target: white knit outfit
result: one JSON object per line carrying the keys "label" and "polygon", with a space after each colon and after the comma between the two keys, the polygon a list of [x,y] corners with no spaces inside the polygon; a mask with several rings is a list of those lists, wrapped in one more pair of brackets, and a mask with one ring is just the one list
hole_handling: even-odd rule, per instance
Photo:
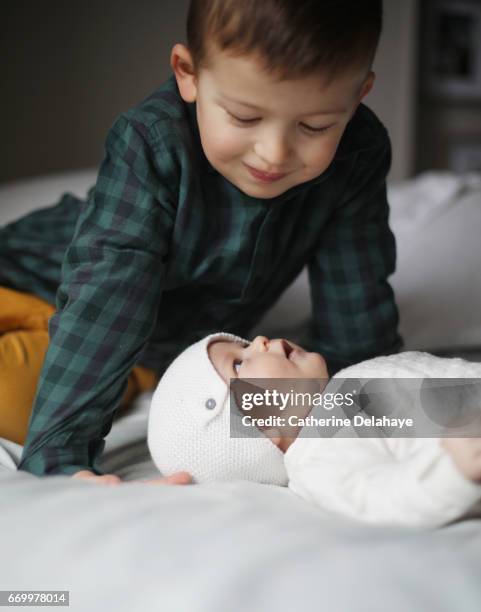
{"label": "white knit outfit", "polygon": [[[262,436],[253,438],[230,438],[229,388],[209,360],[207,348],[211,341],[222,339],[248,344],[248,340],[226,333],[211,334],[189,347],[174,360],[163,376],[154,394],[149,417],[148,444],[153,460],[161,472],[166,475],[185,470],[199,483],[217,480],[245,479],[267,484],[286,485],[298,495],[327,511],[371,523],[430,527],[444,524],[462,516],[481,499],[481,486],[470,481],[461,474],[437,438],[358,438],[353,430],[347,438],[345,428],[333,438],[311,438],[299,436],[284,455],[270,440]],[[334,378],[481,378],[481,365],[458,359],[445,359],[418,352],[405,352],[395,355],[369,360],[338,372]]]}
{"label": "white knit outfit", "polygon": [[232,334],[222,332],[210,335],[188,347],[172,362],[163,375],[152,398],[148,427],[148,446],[154,462],[162,474],[169,475],[178,471],[187,471],[193,476],[194,482],[201,483],[210,481],[239,479],[278,485],[287,485],[287,479],[283,453],[267,438],[257,431],[255,437],[236,438],[230,436],[230,420],[229,387],[214,367],[208,355],[207,348],[212,341],[221,339],[249,344],[249,341]]}
{"label": "white knit outfit", "polygon": [[[480,511],[481,486],[469,480],[458,470],[450,456],[441,446],[439,438],[358,438],[353,430],[348,432],[343,428],[332,438],[310,438],[299,436],[286,452],[285,459],[290,489],[303,498],[330,512],[375,524],[393,524],[426,527],[440,526],[460,517],[472,509]],[[481,363],[473,363],[460,359],[446,359],[419,352],[406,352],[394,355],[372,359],[339,371],[334,378],[481,378]],[[353,437],[343,437],[347,433]]]}

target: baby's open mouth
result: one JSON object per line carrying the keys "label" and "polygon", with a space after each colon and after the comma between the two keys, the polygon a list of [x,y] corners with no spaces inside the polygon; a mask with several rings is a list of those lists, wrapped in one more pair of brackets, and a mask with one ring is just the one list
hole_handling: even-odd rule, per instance
{"label": "baby's open mouth", "polygon": [[284,351],[286,357],[289,358],[290,353],[291,354],[294,349],[286,340],[282,339],[281,342],[282,347]]}

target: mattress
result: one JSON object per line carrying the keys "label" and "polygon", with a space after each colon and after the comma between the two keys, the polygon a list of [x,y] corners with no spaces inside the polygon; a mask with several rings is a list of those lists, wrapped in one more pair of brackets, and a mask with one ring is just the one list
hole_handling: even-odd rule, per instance
{"label": "mattress", "polygon": [[428,530],[370,526],[328,514],[302,500],[286,488],[239,481],[201,485],[173,486],[146,484],[142,480],[158,475],[149,457],[145,436],[150,396],[147,392],[115,420],[103,454],[103,467],[122,476],[122,485],[108,486],[74,480],[66,476],[38,477],[14,470],[22,447],[0,439],[0,590],[69,590],[70,609],[76,612],[151,612],[217,612],[274,611],[279,612],[331,610],[338,612],[398,612],[432,610],[439,612],[479,612],[481,599],[481,521],[469,518],[444,528]]}

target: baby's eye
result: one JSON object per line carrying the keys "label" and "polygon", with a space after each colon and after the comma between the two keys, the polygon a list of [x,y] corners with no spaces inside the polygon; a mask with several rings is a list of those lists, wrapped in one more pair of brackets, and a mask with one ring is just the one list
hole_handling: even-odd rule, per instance
{"label": "baby's eye", "polygon": [[233,363],[234,370],[236,373],[237,374],[239,370],[241,365],[242,365],[242,360],[235,359]]}

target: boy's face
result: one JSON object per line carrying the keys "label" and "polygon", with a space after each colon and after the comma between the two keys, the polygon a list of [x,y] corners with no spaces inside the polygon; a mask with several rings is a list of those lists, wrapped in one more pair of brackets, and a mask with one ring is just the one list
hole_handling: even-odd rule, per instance
{"label": "boy's face", "polygon": [[[362,99],[372,87],[375,75],[371,71],[366,79],[364,71],[356,71],[334,78],[330,84],[317,75],[313,77],[279,82],[263,71],[260,61],[252,56],[233,57],[224,52],[213,53],[210,67],[194,75],[190,53],[184,45],[177,44],[172,51],[171,62],[182,97],[186,102],[196,102],[198,127],[204,152],[211,165],[228,180],[249,196],[264,199],[276,197],[293,187],[317,177],[325,171],[332,161],[346,126]],[[276,180],[264,180],[252,174],[248,167],[261,172],[284,175]]]}

